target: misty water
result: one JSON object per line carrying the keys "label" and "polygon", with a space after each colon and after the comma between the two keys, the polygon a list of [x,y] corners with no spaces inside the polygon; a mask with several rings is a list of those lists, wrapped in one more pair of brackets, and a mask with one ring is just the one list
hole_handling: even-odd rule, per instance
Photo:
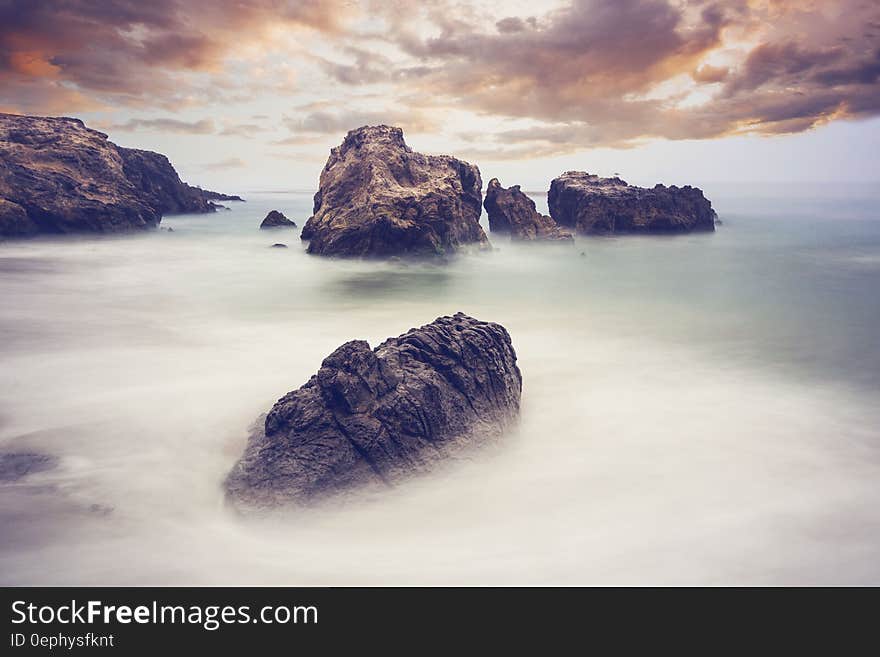
{"label": "misty water", "polygon": [[[579,239],[575,247],[518,245],[493,237],[497,250],[440,265],[341,261],[306,256],[294,231],[257,231],[265,212],[276,207],[302,225],[312,205],[309,193],[257,193],[215,215],[165,217],[160,231],[123,237],[47,239],[0,243],[0,452],[50,454],[56,466],[0,482],[0,584],[712,584],[880,584],[880,218],[877,192],[706,188],[724,223],[715,234]],[[244,446],[249,426],[283,394],[302,385],[335,347],[350,339],[382,340],[457,310],[505,325],[512,337],[524,379],[521,425],[502,440],[432,474],[363,499],[263,518],[239,517],[223,504],[222,480]]]}

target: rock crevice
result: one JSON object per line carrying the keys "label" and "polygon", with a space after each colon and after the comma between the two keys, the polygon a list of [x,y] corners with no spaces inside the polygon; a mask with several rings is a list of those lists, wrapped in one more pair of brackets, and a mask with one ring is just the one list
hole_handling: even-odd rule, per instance
{"label": "rock crevice", "polygon": [[502,186],[496,177],[488,182],[484,205],[487,212],[491,233],[509,233],[513,241],[561,241],[572,242],[573,238],[570,232],[561,229],[552,218],[537,212],[534,201],[522,192],[518,184],[506,189]]}

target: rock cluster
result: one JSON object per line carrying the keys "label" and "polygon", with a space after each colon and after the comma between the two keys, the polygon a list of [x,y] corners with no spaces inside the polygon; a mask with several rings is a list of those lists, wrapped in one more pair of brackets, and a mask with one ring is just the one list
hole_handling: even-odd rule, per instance
{"label": "rock cluster", "polygon": [[369,257],[447,255],[471,245],[481,248],[488,247],[488,241],[479,223],[482,201],[480,172],[476,166],[447,155],[423,155],[406,146],[401,128],[380,125],[362,127],[348,133],[341,145],[333,149],[320,177],[319,189],[315,196],[313,215],[302,230],[302,239],[309,241],[308,253],[332,256]]}
{"label": "rock cluster", "polygon": [[514,241],[559,241],[574,242],[571,233],[560,229],[552,218],[537,212],[534,201],[521,191],[519,184],[506,189],[502,186],[496,177],[488,182],[484,203],[492,233],[508,233]]}
{"label": "rock cluster", "polygon": [[53,118],[0,114],[0,236],[24,236],[40,233],[114,232],[155,227],[164,213],[193,213],[213,211],[217,207],[206,198],[205,192],[182,182],[166,157],[154,152],[119,147],[108,140],[105,134],[85,127],[82,121],[72,118]]}
{"label": "rock cluster", "polygon": [[304,504],[357,487],[392,484],[412,474],[425,471],[457,451],[499,435],[515,421],[519,410],[522,380],[508,332],[502,326],[457,313],[390,339],[373,349],[363,340],[344,343],[324,360],[318,372],[305,385],[281,398],[268,413],[262,426],[251,437],[243,455],[228,476],[225,484],[229,500],[239,507],[270,507],[285,503]]}
{"label": "rock cluster", "polygon": [[276,228],[281,228],[285,227],[290,228],[294,228],[298,225],[293,221],[289,219],[281,212],[277,210],[271,210],[263,220],[260,226],[261,229]]}
{"label": "rock cluster", "polygon": [[689,186],[682,187],[658,185],[652,188],[643,188],[629,185],[620,178],[604,178],[583,172],[569,171],[553,180],[548,195],[548,203],[551,215],[558,224],[572,228],[583,234],[642,233],[667,233],[714,230],[716,214],[700,189]]}

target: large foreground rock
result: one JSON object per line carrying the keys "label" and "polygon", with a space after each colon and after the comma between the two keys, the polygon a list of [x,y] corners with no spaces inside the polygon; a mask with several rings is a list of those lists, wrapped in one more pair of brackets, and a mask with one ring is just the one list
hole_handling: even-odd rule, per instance
{"label": "large foreground rock", "polygon": [[368,257],[442,255],[457,251],[467,245],[488,247],[488,241],[479,223],[482,197],[480,172],[476,166],[447,155],[425,155],[414,152],[405,144],[401,128],[383,125],[363,127],[348,133],[341,145],[333,149],[320,177],[319,189],[315,196],[313,215],[303,228],[302,239],[310,241],[308,253],[333,256]]}
{"label": "large foreground rock", "polygon": [[107,135],[88,128],[78,119],[38,117],[0,114],[0,236],[24,236],[39,233],[114,232],[155,227],[163,214],[211,212],[217,207],[206,198],[204,191],[183,183],[166,157],[154,152],[119,147],[107,140]]}
{"label": "large foreground rock", "polygon": [[573,242],[573,236],[567,231],[561,230],[552,218],[537,212],[534,201],[521,191],[519,184],[506,189],[502,186],[496,177],[488,182],[484,206],[487,212],[491,232],[509,233],[512,239],[518,241],[560,241]]}
{"label": "large foreground rock", "polygon": [[306,504],[313,500],[362,486],[386,486],[415,473],[422,472],[461,449],[483,442],[503,432],[518,416],[521,391],[521,377],[509,335],[502,326],[457,313],[388,340],[372,350],[364,340],[345,343],[324,360],[319,371],[304,386],[282,397],[266,416],[264,424],[251,437],[244,453],[225,480],[228,497],[238,507],[269,507],[285,503]]}
{"label": "large foreground rock", "polygon": [[583,172],[569,171],[552,181],[548,196],[548,203],[551,215],[558,224],[572,228],[584,234],[637,233],[667,233],[697,231],[713,231],[716,214],[700,189],[690,186],[678,187],[659,184],[652,188],[642,188],[629,185],[619,178],[604,178]]}

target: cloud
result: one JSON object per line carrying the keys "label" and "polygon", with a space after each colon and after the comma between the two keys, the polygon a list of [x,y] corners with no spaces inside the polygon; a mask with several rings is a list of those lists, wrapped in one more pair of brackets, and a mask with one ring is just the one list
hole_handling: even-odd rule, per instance
{"label": "cloud", "polygon": [[580,111],[581,102],[612,93],[616,96],[646,90],[656,81],[684,64],[698,61],[700,55],[718,44],[724,14],[707,10],[690,22],[672,5],[662,0],[599,2],[579,0],[568,7],[550,13],[537,23],[537,29],[484,32],[469,24],[447,25],[439,35],[415,41],[406,38],[399,44],[412,55],[426,62],[443,62],[442,70],[427,82],[442,91],[500,113],[518,113],[515,108],[525,106],[531,114],[570,115]]}
{"label": "cloud", "polygon": [[198,135],[212,135],[251,138],[268,130],[265,126],[255,123],[235,123],[228,120],[222,121],[222,127],[218,127],[213,119],[202,119],[190,121],[163,117],[155,118],[140,118],[136,117],[122,123],[107,123],[95,122],[96,126],[110,132],[116,131],[129,132],[144,130],[167,133]]}
{"label": "cloud", "polygon": [[331,35],[339,31],[352,9],[347,0],[258,0],[217,2],[213,0],[152,0],[148,2],[73,0],[6,0],[0,4],[0,103],[17,104],[28,110],[48,105],[39,98],[73,90],[106,103],[169,106],[185,102],[197,85],[186,78],[187,74],[214,74],[223,69],[226,59],[249,43],[258,43],[276,29],[308,29]]}
{"label": "cloud", "polygon": [[[556,0],[548,11],[536,3],[510,3],[500,15],[498,2],[446,0],[379,2],[372,0],[155,0],[151,2],[71,0],[8,0],[0,3],[0,106],[18,111],[61,113],[124,108],[141,113],[192,106],[225,107],[231,103],[254,103],[242,117],[300,103],[283,121],[291,134],[277,141],[286,145],[318,143],[363,124],[394,123],[411,132],[457,132],[473,126],[449,125],[466,113],[494,125],[484,136],[469,140],[471,148],[510,156],[570,152],[593,146],[629,147],[646,139],[705,139],[740,133],[779,134],[806,130],[833,120],[880,115],[880,3],[863,0]],[[119,129],[150,129],[254,138],[263,132],[260,119],[216,123],[213,127],[175,119],[132,119]]]}
{"label": "cloud", "polygon": [[[537,17],[512,17],[482,22],[451,20],[452,9],[423,16],[435,29],[418,32],[399,22],[387,37],[428,71],[412,85],[436,102],[453,103],[481,114],[538,122],[531,130],[501,131],[487,137],[488,151],[523,154],[570,152],[591,146],[627,147],[648,138],[701,139],[745,132],[772,134],[804,130],[836,118],[856,118],[880,113],[880,32],[861,29],[880,20],[880,4],[860,1],[796,3],[779,0],[763,4],[735,1],[678,3],[664,0],[575,0],[568,5]],[[699,85],[716,84],[714,90],[700,94]],[[513,147],[515,141],[528,142],[525,146]]]}
{"label": "cloud", "polygon": [[353,59],[353,63],[340,63],[324,58],[317,58],[324,71],[339,82],[350,85],[356,85],[376,83],[389,80],[393,68],[391,60],[383,55],[359,48],[349,46],[343,49],[344,54]]}
{"label": "cloud", "polygon": [[298,146],[326,142],[326,135],[316,134],[293,134],[281,139],[273,140],[271,144],[286,146]]}
{"label": "cloud", "polygon": [[124,123],[109,126],[109,130],[124,131],[135,131],[143,129],[161,132],[200,135],[211,134],[215,133],[215,126],[213,121],[209,119],[204,119],[190,122],[181,120],[165,118],[146,119],[138,118],[133,118]]}
{"label": "cloud", "polygon": [[209,171],[220,171],[232,169],[243,168],[247,166],[245,161],[237,157],[234,157],[202,165],[202,169]]}
{"label": "cloud", "polygon": [[364,125],[391,124],[401,127],[409,133],[430,132],[438,128],[438,123],[424,112],[411,108],[401,108],[380,110],[334,109],[325,109],[327,103],[315,103],[300,108],[292,115],[285,115],[282,120],[291,133],[291,137],[275,143],[300,144],[313,142],[315,137],[326,135],[343,135],[351,130]]}
{"label": "cloud", "polygon": [[267,131],[264,126],[254,123],[240,123],[227,125],[217,133],[222,136],[233,136],[247,138],[254,138],[257,134]]}
{"label": "cloud", "polygon": [[[504,18],[496,22],[496,29],[501,33],[505,34],[521,32],[527,29],[528,24],[527,21],[519,17],[511,17]],[[533,17],[530,24],[533,28],[535,25],[535,21]]]}
{"label": "cloud", "polygon": [[697,83],[714,83],[723,82],[729,73],[729,68],[713,66],[710,64],[704,64],[690,74]]}

